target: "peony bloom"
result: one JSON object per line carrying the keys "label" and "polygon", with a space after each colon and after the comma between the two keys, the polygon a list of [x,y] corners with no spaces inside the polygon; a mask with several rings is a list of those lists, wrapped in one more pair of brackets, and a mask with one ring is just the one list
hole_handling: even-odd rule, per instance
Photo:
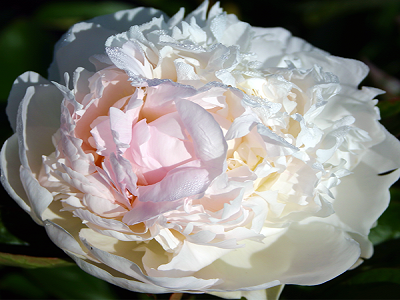
{"label": "peony bloom", "polygon": [[83,270],[116,285],[133,291],[149,293],[169,293],[173,292],[210,293],[229,298],[264,299],[264,289],[286,284],[315,285],[331,279],[369,258],[374,250],[367,234],[389,203],[388,187],[399,177],[400,143],[380,125],[375,97],[381,90],[357,87],[369,70],[362,62],[329,55],[280,28],[255,28],[226,13],[216,4],[207,12],[209,3],[205,2],[185,18],[183,8],[170,19],[156,9],[138,8],[100,17],[74,25],[57,45],[48,80],[33,72],[24,73],[15,82],[10,94],[7,112],[15,134],[6,141],[1,152],[2,183],[11,196],[39,224],[44,225],[51,240],[75,260]]}

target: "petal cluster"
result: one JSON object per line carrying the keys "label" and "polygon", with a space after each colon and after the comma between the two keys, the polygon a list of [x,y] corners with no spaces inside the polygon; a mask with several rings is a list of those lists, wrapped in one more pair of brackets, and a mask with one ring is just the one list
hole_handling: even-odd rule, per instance
{"label": "petal cluster", "polygon": [[130,290],[149,293],[187,292],[196,293],[208,292],[229,298],[261,298],[259,290],[285,284],[315,285],[331,279],[373,255],[368,232],[389,202],[388,188],[399,176],[399,171],[389,172],[400,167],[400,143],[379,124],[379,114],[374,97],[382,91],[358,86],[369,70],[361,62],[332,56],[279,28],[255,28],[226,13],[216,4],[209,10],[206,1],[199,8],[185,17],[183,8],[170,19],[158,10],[139,8],[75,24],[56,47],[49,81],[32,72],[21,75],[15,82],[9,98],[8,114],[15,133],[5,144],[1,153],[2,182],[9,193],[37,223],[44,225],[51,239],[89,273]]}

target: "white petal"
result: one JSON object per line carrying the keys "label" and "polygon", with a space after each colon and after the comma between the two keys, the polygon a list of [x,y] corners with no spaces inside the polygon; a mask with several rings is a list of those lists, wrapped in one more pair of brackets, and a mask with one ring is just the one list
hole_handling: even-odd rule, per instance
{"label": "white petal", "polygon": [[175,291],[171,290],[151,284],[145,283],[139,281],[126,279],[125,275],[108,268],[107,267],[108,271],[105,270],[104,266],[101,268],[86,260],[84,260],[70,253],[68,253],[75,261],[80,268],[86,272],[96,277],[106,281],[110,283],[120,287],[134,292],[145,293],[157,294],[162,293],[171,293]]}
{"label": "white petal", "polygon": [[272,61],[273,57],[278,57],[284,53],[285,53],[288,42],[292,37],[290,32],[285,29],[281,28],[264,28],[252,27],[255,36],[251,44],[251,51],[257,54],[257,58],[260,62],[264,63],[268,61],[269,62],[263,65],[266,67],[276,66]]}
{"label": "white petal", "polygon": [[213,179],[223,171],[224,162],[226,158],[227,144],[224,138],[223,133],[219,125],[212,116],[211,114],[197,104],[189,101],[177,101],[176,106],[181,118],[194,143],[197,156],[210,171],[215,169],[211,172],[215,174]]}
{"label": "white petal", "polygon": [[[353,170],[351,175],[341,178],[342,181],[335,191],[336,197],[333,207],[338,217],[353,230],[362,235],[368,235],[370,229],[379,217],[388,206],[390,195],[388,189],[399,177],[400,171],[400,144],[398,140],[389,133],[382,127],[383,133],[387,137],[383,142],[367,150],[358,166]],[[378,175],[395,169],[397,170],[389,174],[380,176]]]}
{"label": "white petal", "polygon": [[1,169],[1,182],[6,190],[11,196],[20,206],[24,210],[29,213],[31,212],[27,195],[21,182],[19,173],[21,164],[19,159],[18,150],[18,138],[16,133],[3,144],[1,152],[1,159],[0,163]]}
{"label": "white petal", "polygon": [[323,68],[324,72],[331,72],[337,76],[340,80],[341,85],[347,85],[357,87],[364,78],[365,78],[369,71],[369,69],[363,62],[356,60],[352,59],[348,59],[330,55],[326,55],[325,53],[313,51],[314,52],[307,52],[295,53],[295,56],[301,60],[303,65],[301,66],[304,68],[312,68],[315,64]]}
{"label": "white petal", "polygon": [[202,2],[202,4],[192,12],[186,16],[185,20],[188,22],[194,17],[196,21],[199,26],[203,27],[204,22],[205,23],[207,11],[208,10],[209,2],[210,1],[206,0]]}
{"label": "white petal", "polygon": [[8,98],[8,101],[6,111],[10,124],[15,133],[17,125],[16,124],[17,120],[18,108],[21,102],[24,98],[25,92],[26,94],[26,89],[30,86],[46,84],[50,84],[50,82],[45,79],[38,74],[34,72],[28,71],[19,76],[14,82]]}
{"label": "white petal", "polygon": [[161,181],[151,185],[138,187],[138,200],[142,202],[164,202],[166,201],[171,202],[186,197],[194,196],[203,193],[207,188],[213,178],[210,181],[210,173],[206,168],[187,166],[183,165],[169,171],[165,177]]}
{"label": "white petal", "polygon": [[150,201],[146,202],[136,201],[135,200],[133,208],[123,217],[123,222],[129,225],[133,225],[142,222],[146,221],[151,220],[164,213],[174,210],[183,205],[183,199],[173,201],[165,201],[162,203]]}
{"label": "white petal", "polygon": [[[261,285],[272,282],[277,279],[282,283],[292,284],[311,285],[319,284],[335,277],[350,268],[358,258],[360,254],[359,245],[342,231],[330,225],[316,222],[308,225],[292,225],[288,230],[279,232],[266,238],[263,243],[248,241],[244,248],[239,248],[229,253],[209,266],[200,271],[199,275],[203,277],[214,276],[226,278],[225,282],[215,287],[224,290],[251,290]],[[247,276],[242,276],[243,272],[247,272]],[[230,274],[227,279],[224,274]],[[278,283],[269,286],[280,284]]]}
{"label": "white petal", "polygon": [[122,10],[112,14],[96,17],[90,20],[92,22],[100,25],[105,28],[113,30],[117,32],[121,32],[127,30],[134,25],[140,25],[146,23],[150,21],[154,18],[161,16],[167,18],[165,14],[161,11],[154,8],[138,7],[137,8],[126,10]]}
{"label": "white petal", "polygon": [[119,47],[111,47],[107,45],[113,45],[113,39],[116,39],[118,42],[118,36],[108,39],[106,45],[109,47],[106,47],[107,54],[114,64],[119,68],[125,71],[131,78],[142,77],[152,79],[153,77],[153,68],[144,53],[138,42],[128,41]]}
{"label": "white petal", "polygon": [[35,177],[30,170],[25,168],[22,165],[20,171],[20,176],[21,180],[29,200],[32,211],[31,215],[34,220],[40,224],[42,224],[42,215],[45,210],[50,204],[53,200],[52,194],[46,189],[41,186]]}
{"label": "white petal", "polygon": [[34,174],[38,174],[42,164],[42,155],[48,155],[55,151],[52,142],[52,136],[57,131],[60,126],[60,116],[62,96],[56,87],[52,85],[40,85],[28,87],[18,111],[17,129],[20,146],[19,150],[21,162],[24,167],[31,170]]}
{"label": "white petal", "polygon": [[66,72],[72,75],[76,68],[82,67],[90,71],[95,71],[94,65],[90,61],[90,57],[96,54],[103,54],[105,49],[104,45],[108,37],[118,32],[129,30],[131,26],[145,23],[151,21],[153,17],[157,17],[164,14],[160,11],[152,8],[145,8],[141,7],[130,10],[123,10],[110,15],[100,16],[88,21],[75,24],[69,30],[55,46],[54,56],[54,60],[49,69],[49,79],[59,82]]}
{"label": "white petal", "polygon": [[224,292],[211,292],[210,294],[220,297],[228,299],[239,299],[243,297],[247,299],[248,300],[278,300],[281,293],[283,289],[284,285],[277,285],[266,289],[262,289],[247,291]]}
{"label": "white petal", "polygon": [[74,237],[64,229],[58,225],[48,220],[44,221],[46,231],[50,238],[53,242],[55,244],[60,248],[65,251],[71,252],[82,257],[86,256],[85,250],[84,252],[81,247]]}
{"label": "white petal", "polygon": [[100,54],[104,52],[104,43],[108,37],[115,33],[115,31],[104,28],[97,24],[89,22],[83,22],[73,25],[60,41],[56,44],[54,54],[54,59],[49,69],[49,79],[60,83],[66,71],[71,76],[77,67],[82,67],[90,71],[95,71],[94,67],[88,58],[95,54]]}
{"label": "white petal", "polygon": [[157,285],[158,286],[177,291],[192,290],[204,290],[211,286],[219,280],[217,279],[212,279],[206,280],[193,277],[183,277],[178,280],[176,278],[162,277],[152,277],[144,275],[141,269],[137,265],[121,256],[114,255],[108,252],[99,249],[88,243],[86,239],[82,237],[82,241],[95,257],[107,265],[120,272],[143,282]]}
{"label": "white petal", "polygon": [[117,220],[113,219],[103,218],[94,214],[89,211],[85,209],[77,209],[74,211],[74,215],[78,217],[84,222],[88,222],[105,229],[109,229],[117,231],[124,233],[132,233],[132,232],[126,224]]}
{"label": "white petal", "polygon": [[82,200],[83,203],[88,209],[101,216],[111,218],[120,216],[124,214],[127,210],[123,208],[120,204],[116,203],[112,203],[112,201],[111,200],[100,197],[94,196],[89,194],[85,194]]}
{"label": "white petal", "polygon": [[178,254],[167,264],[161,265],[158,269],[162,271],[171,271],[175,270],[184,271],[189,271],[194,272],[199,270],[210,264],[223,255],[233,250],[231,249],[224,249],[207,245],[200,245],[186,241],[184,241],[183,245]]}

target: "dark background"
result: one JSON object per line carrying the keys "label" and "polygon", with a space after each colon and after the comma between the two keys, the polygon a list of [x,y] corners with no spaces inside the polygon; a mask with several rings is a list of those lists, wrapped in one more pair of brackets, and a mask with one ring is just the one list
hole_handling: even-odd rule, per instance
{"label": "dark background", "polygon": [[[370,75],[364,80],[363,85],[378,87],[387,91],[385,95],[379,96],[382,122],[394,135],[400,136],[400,34],[400,0],[327,0],[237,1],[221,1],[221,6],[230,13],[235,13],[242,20],[259,27],[283,27],[316,46],[335,55],[361,60],[371,67]],[[4,111],[9,91],[16,77],[26,71],[33,70],[47,78],[47,68],[52,60],[53,46],[65,31],[74,23],[100,15],[138,6],[151,6],[162,10],[172,16],[182,5],[189,13],[202,2],[191,0],[185,1],[177,0],[169,1],[153,0],[131,1],[30,1],[11,1],[0,7],[0,140],[1,144],[12,134]],[[30,218],[1,189],[0,208],[0,252],[41,257],[44,261],[11,258],[0,253],[0,299],[137,299],[148,300],[156,298],[150,295],[136,294],[107,284],[81,271],[70,263],[64,253],[51,243],[41,227],[34,224]],[[400,189],[395,186],[392,190],[392,201],[388,209],[381,218],[377,227],[372,230],[370,237],[376,246],[374,256],[357,269],[350,271],[327,283],[314,287],[286,286],[280,299],[400,299]],[[197,295],[197,299],[213,298],[207,295]],[[169,295],[158,295],[157,299],[168,299]],[[64,259],[49,262],[48,257]],[[184,300],[193,300],[191,295],[185,295]]]}

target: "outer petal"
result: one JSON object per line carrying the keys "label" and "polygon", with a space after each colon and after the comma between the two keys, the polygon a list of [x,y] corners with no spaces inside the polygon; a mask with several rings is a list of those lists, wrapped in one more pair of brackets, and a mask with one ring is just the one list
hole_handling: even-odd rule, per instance
{"label": "outer petal", "polygon": [[60,127],[61,103],[63,97],[59,90],[53,85],[42,84],[28,87],[19,107],[17,121],[17,129],[20,146],[19,150],[21,162],[25,169],[31,170],[35,174],[39,173],[42,163],[42,155],[49,155],[55,150],[52,141],[52,136]]}
{"label": "outer petal", "polygon": [[51,194],[39,184],[36,177],[40,170],[42,163],[42,155],[49,155],[54,151],[54,147],[52,143],[52,136],[56,132],[60,125],[60,107],[62,96],[56,87],[52,85],[42,84],[28,87],[19,107],[17,119],[17,130],[19,146],[19,154],[21,163],[20,176],[23,185],[29,199],[33,214],[32,215],[36,222],[41,223],[41,215],[53,199]]}
{"label": "outer petal", "polygon": [[1,169],[1,181],[4,187],[9,194],[26,212],[30,213],[31,211],[26,193],[19,177],[19,173],[21,164],[19,159],[18,150],[18,139],[17,134],[13,134],[4,144],[1,151],[1,159],[0,163]]}
{"label": "outer petal", "polygon": [[196,290],[201,291],[201,290],[205,291],[209,287],[216,283],[219,279],[212,279],[206,280],[193,277],[183,277],[178,280],[176,278],[158,277],[152,277],[144,275],[142,271],[136,264],[120,256],[118,256],[102,250],[89,243],[83,236],[82,241],[94,256],[95,257],[105,264],[122,273],[147,283],[152,284],[175,291]]}
{"label": "outer petal", "polygon": [[[227,291],[234,290],[253,290],[265,288],[279,284],[279,282],[271,283],[279,279],[280,283],[310,285],[320,284],[342,273],[351,267],[357,260],[360,254],[359,245],[342,231],[330,225],[317,222],[305,225],[293,225],[286,231],[266,238],[263,243],[248,241],[244,247],[231,252],[198,273],[204,278],[208,276],[221,277],[225,274],[231,275],[221,284],[214,288]],[[243,274],[247,274],[244,278]]]}
{"label": "outer petal", "polygon": [[81,257],[86,257],[86,253],[79,244],[73,236],[60,226],[48,220],[44,221],[46,231],[50,238],[53,242],[55,244],[64,251],[68,251],[68,253],[72,253]]}
{"label": "outer petal", "polygon": [[18,108],[21,102],[24,98],[24,96],[28,87],[33,85],[48,84],[50,83],[38,74],[34,72],[28,71],[19,76],[14,82],[11,91],[9,95],[8,100],[6,111],[12,128],[15,132],[17,127],[16,122],[17,122]]}
{"label": "outer petal", "polygon": [[154,18],[162,16],[167,19],[169,18],[161,11],[153,8],[138,7],[133,9],[119,11],[113,14],[96,17],[89,21],[98,24],[105,28],[119,32],[127,31],[131,26],[136,25],[140,25],[149,22]]}
{"label": "outer petal", "polygon": [[88,261],[80,258],[76,256],[71,253],[68,253],[75,261],[80,268],[86,272],[96,277],[123,288],[136,292],[157,294],[164,293],[172,293],[173,291],[165,288],[142,282],[134,280],[127,279],[125,275],[114,270],[110,268],[105,268],[104,265],[98,265]]}
{"label": "outer petal", "polygon": [[281,293],[283,289],[284,285],[279,285],[265,289],[250,291],[245,291],[223,292],[211,292],[210,294],[221,297],[227,299],[240,299],[243,297],[250,300],[278,300]]}
{"label": "outer petal", "polygon": [[115,33],[114,31],[104,28],[97,24],[89,22],[82,22],[74,25],[55,46],[54,59],[48,71],[49,75],[49,79],[60,83],[63,77],[64,79],[64,73],[73,74],[73,73],[77,67],[82,67],[90,71],[95,71],[94,65],[88,59],[95,54],[100,54],[104,53],[104,43],[109,36]]}
{"label": "outer petal", "polygon": [[[336,189],[336,198],[333,207],[338,217],[353,230],[362,235],[368,235],[370,229],[379,217],[387,207],[389,202],[390,196],[388,189],[398,178],[400,173],[400,145],[397,139],[389,133],[382,127],[386,138],[383,142],[367,150],[358,166],[354,169],[352,174],[341,179],[341,184]],[[379,175],[396,169],[398,170],[386,175]]]}
{"label": "outer petal", "polygon": [[[326,53],[315,51],[311,52],[307,52],[295,53],[291,55],[301,61],[301,67],[307,69],[312,68],[315,64],[323,68],[324,72],[331,72],[335,74],[340,80],[341,85],[358,86],[363,79],[365,78],[369,71],[369,69],[363,62],[352,59],[348,59],[326,54]],[[292,57],[286,57],[283,59],[289,59]]]}
{"label": "outer petal", "polygon": [[119,11],[118,13],[97,17],[88,21],[75,24],[69,30],[55,46],[54,56],[54,60],[49,69],[49,79],[59,83],[65,72],[72,74],[77,67],[82,67],[91,71],[95,70],[89,58],[96,54],[101,54],[105,53],[105,48],[104,44],[108,37],[119,32],[128,30],[131,26],[145,23],[151,21],[153,17],[158,17],[164,13],[154,9],[141,7],[130,10]]}
{"label": "outer petal", "polygon": [[[47,81],[34,72],[26,72],[17,79],[10,94],[7,110],[10,120],[12,126],[17,132],[4,146],[2,153],[2,178],[4,186],[22,208],[31,214],[36,222],[41,223],[41,215],[53,199],[50,193],[39,185],[35,174],[38,174],[42,163],[41,157],[45,154],[49,154],[54,151],[54,147],[52,143],[52,135],[56,132],[60,125],[60,105],[62,98],[61,93]],[[15,156],[19,152],[19,159]],[[12,154],[11,151],[17,151]]]}

